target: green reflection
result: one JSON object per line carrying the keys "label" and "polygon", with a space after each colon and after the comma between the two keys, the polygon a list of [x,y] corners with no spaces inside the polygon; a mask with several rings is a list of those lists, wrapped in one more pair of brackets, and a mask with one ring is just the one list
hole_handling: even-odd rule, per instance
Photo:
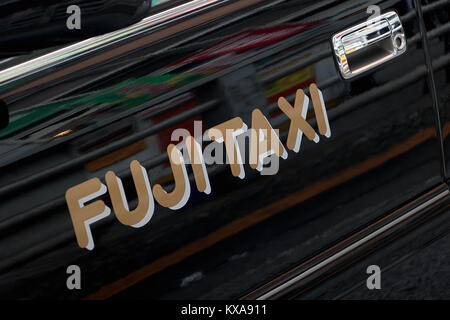
{"label": "green reflection", "polygon": [[0,132],[0,138],[3,138],[29,126],[49,118],[54,115],[78,107],[90,105],[93,106],[101,104],[106,104],[109,108],[112,104],[116,108],[128,109],[136,107],[169,91],[203,78],[205,74],[196,73],[194,74],[184,73],[182,74],[166,74],[162,75],[128,79],[113,86],[70,100],[38,107],[29,111],[20,112],[13,115],[9,125]]}

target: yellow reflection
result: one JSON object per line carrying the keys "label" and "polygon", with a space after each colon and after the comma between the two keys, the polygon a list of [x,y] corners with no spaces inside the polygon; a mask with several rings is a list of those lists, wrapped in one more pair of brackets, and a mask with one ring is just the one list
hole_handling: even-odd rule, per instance
{"label": "yellow reflection", "polygon": [[70,129],[65,131],[64,131],[57,134],[52,137],[55,138],[59,137],[64,136],[72,132],[72,130]]}

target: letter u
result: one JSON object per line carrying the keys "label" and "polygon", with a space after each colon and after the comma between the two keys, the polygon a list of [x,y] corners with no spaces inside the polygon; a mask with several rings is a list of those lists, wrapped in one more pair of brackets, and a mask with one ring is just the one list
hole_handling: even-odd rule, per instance
{"label": "letter u", "polygon": [[110,171],[107,172],[105,178],[108,188],[113,208],[117,218],[122,224],[138,228],[143,226],[151,220],[154,212],[154,200],[149,181],[147,171],[138,161],[135,160],[130,163],[130,168],[137,194],[138,200],[138,205],[134,210],[130,211],[128,206],[128,202],[126,197],[121,179],[116,176],[114,172]]}

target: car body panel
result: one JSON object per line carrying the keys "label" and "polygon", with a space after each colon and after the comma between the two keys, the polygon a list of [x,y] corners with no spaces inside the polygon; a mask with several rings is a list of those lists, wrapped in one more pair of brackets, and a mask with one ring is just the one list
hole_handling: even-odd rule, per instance
{"label": "car body panel", "polygon": [[[69,63],[42,70],[23,80],[17,79],[1,92],[10,109],[10,125],[1,131],[0,222],[0,294],[20,298],[50,297],[71,298],[153,298],[162,299],[237,298],[272,279],[359,229],[444,182],[441,142],[428,81],[428,71],[418,24],[410,1],[324,1],[234,1],[222,2],[179,20],[160,25],[134,40],[127,40],[123,50],[116,44]],[[161,183],[170,191],[173,180],[164,152],[175,129],[183,128],[194,134],[194,121],[202,121],[202,131],[239,115],[251,127],[251,110],[259,107],[275,129],[280,128],[280,138],[285,146],[290,123],[278,108],[277,99],[285,96],[293,105],[296,90],[304,88],[307,95],[312,82],[323,92],[331,133],[330,137],[321,136],[318,144],[303,138],[299,154],[290,151],[275,175],[262,175],[245,164],[245,179],[234,178],[228,165],[208,165],[212,192],[208,195],[198,192],[191,176],[191,197],[185,208],[175,211],[156,205],[154,217],[146,226],[137,229],[121,225],[113,214],[93,225],[94,251],[78,248],[65,198],[66,190],[91,178],[103,179],[107,170],[113,170],[122,179],[132,207],[136,206],[134,186],[131,182],[129,163],[138,159],[148,171],[151,184]],[[383,12],[394,10],[399,14],[407,37],[406,53],[353,79],[343,80],[336,66],[331,45],[331,35],[369,19],[367,7],[377,4]],[[79,264],[83,274],[83,290],[68,291],[66,287],[66,267]],[[316,118],[311,107],[307,120],[316,128]],[[436,57],[447,66],[448,57]],[[109,194],[101,198],[110,206]]]}

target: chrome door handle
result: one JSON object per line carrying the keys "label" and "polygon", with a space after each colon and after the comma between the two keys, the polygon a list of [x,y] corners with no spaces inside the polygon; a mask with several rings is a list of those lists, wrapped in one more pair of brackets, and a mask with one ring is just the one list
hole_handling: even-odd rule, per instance
{"label": "chrome door handle", "polygon": [[352,27],[333,35],[332,40],[333,48],[340,72],[344,79],[349,79],[363,72],[373,68],[402,54],[406,51],[406,39],[400,19],[396,12],[392,11],[384,14]]}

